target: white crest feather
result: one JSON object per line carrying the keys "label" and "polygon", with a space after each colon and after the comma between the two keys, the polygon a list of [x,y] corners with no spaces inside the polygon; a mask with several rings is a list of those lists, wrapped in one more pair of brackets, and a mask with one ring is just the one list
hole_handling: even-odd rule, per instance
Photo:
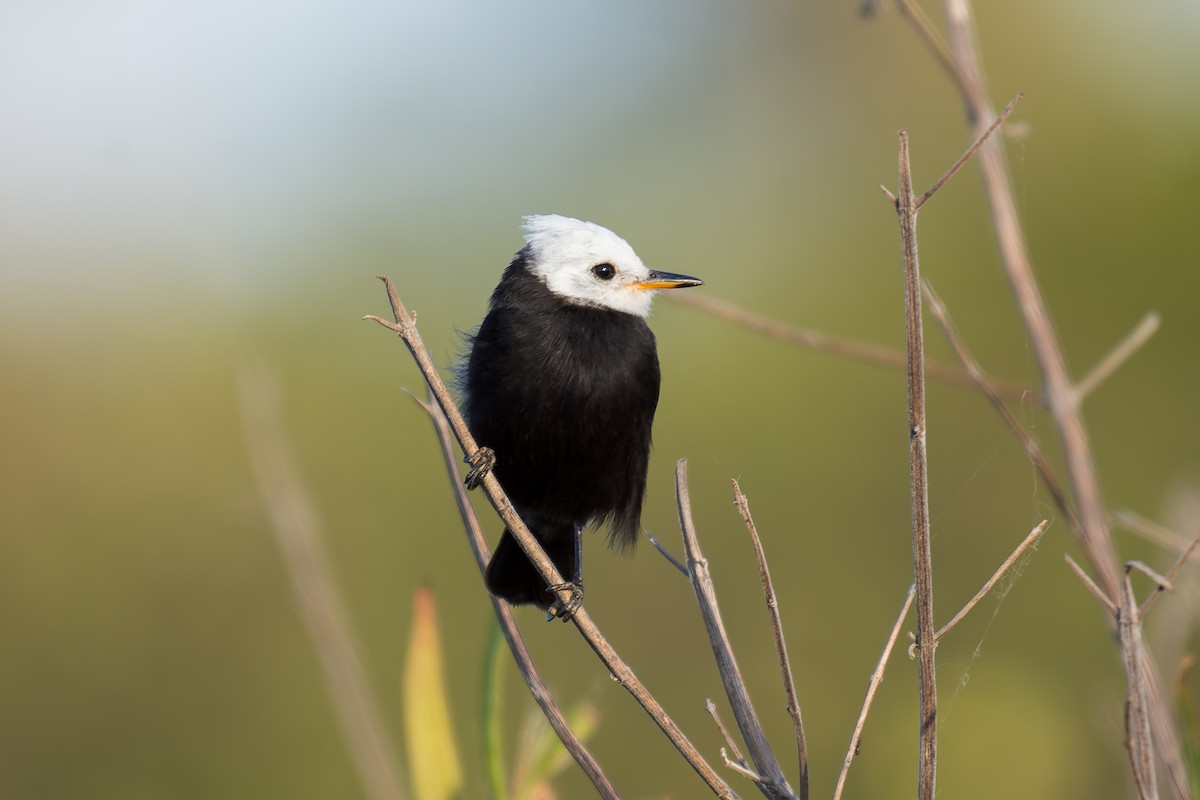
{"label": "white crest feather", "polygon": [[[527,268],[542,280],[552,292],[570,302],[607,308],[642,317],[648,316],[655,291],[636,286],[649,277],[650,272],[626,241],[611,231],[593,223],[559,215],[526,216],[522,228],[529,252]],[[592,271],[595,266],[607,263],[616,269],[616,275],[604,281]]]}

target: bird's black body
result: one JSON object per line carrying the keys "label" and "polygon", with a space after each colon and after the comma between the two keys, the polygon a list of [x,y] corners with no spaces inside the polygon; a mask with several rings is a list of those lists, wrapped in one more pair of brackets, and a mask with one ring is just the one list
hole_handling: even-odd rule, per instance
{"label": "bird's black body", "polygon": [[[516,255],[493,293],[487,315],[469,343],[470,353],[461,375],[466,421],[478,444],[496,452],[495,474],[519,513],[567,581],[577,574],[575,541],[578,531],[590,523],[611,522],[609,545],[625,549],[637,542],[651,443],[651,426],[659,398],[660,372],[654,336],[643,318],[631,313],[569,301],[553,293],[541,278],[527,270],[530,250],[528,246]],[[486,571],[488,590],[514,603],[550,608],[554,598],[507,528]]]}

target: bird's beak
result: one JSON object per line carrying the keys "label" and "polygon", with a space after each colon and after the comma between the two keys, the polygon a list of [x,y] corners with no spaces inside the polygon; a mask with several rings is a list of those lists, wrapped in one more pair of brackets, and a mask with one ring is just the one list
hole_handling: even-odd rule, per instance
{"label": "bird's beak", "polygon": [[702,285],[703,281],[690,276],[661,271],[651,270],[646,280],[632,284],[633,288],[643,290],[655,290],[694,287]]}

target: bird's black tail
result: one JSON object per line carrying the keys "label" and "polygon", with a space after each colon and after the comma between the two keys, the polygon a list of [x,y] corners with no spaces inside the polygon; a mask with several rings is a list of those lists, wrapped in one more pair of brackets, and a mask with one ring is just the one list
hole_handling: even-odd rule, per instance
{"label": "bird's black tail", "polygon": [[[485,571],[485,584],[491,593],[515,605],[532,604],[546,611],[555,602],[555,596],[547,590],[546,583],[526,556],[510,531],[506,528]],[[570,581],[575,573],[575,552],[573,535],[553,538],[550,542],[542,542],[544,548],[564,579]]]}

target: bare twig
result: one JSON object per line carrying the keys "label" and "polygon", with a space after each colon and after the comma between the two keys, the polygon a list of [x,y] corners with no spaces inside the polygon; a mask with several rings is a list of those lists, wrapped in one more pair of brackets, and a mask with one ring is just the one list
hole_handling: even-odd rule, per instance
{"label": "bare twig", "polygon": [[733,753],[736,760],[744,766],[747,762],[730,733],[720,717],[716,704],[710,698],[706,698],[706,708],[723,739],[728,747]]}
{"label": "bare twig", "polygon": [[[977,158],[1000,259],[1041,371],[1043,397],[1060,439],[1079,522],[1069,520],[1091,566],[1099,577],[1099,589],[1108,597],[1107,606],[1116,606],[1121,584],[1119,561],[1108,525],[1087,433],[1079,408],[1080,394],[1071,381],[1062,348],[1033,272],[1024,234],[1018,219],[1014,195],[1001,144],[993,138],[980,151]],[[985,85],[969,0],[943,0],[950,58],[928,25],[917,25],[920,34],[959,90],[970,128],[976,137],[990,126],[995,116]],[[1180,754],[1180,743],[1169,708],[1153,690],[1148,695],[1151,705],[1148,710],[1174,796],[1181,800],[1188,795],[1186,770]],[[901,8],[908,16],[909,0],[901,0]],[[1150,661],[1143,647],[1142,665]]]}
{"label": "bare twig", "polygon": [[1125,720],[1126,724],[1126,743],[1135,780],[1141,800],[1157,800],[1157,782],[1150,722],[1148,711],[1149,703],[1146,682],[1147,672],[1144,668],[1141,622],[1129,575],[1136,562],[1130,562],[1125,565],[1125,573],[1121,588],[1118,621],[1122,654],[1128,685]]}
{"label": "bare twig", "polygon": [[924,359],[921,308],[921,288],[916,230],[917,204],[912,185],[907,132],[899,132],[899,182],[896,207],[899,221],[904,270],[906,325],[907,383],[914,569],[916,590],[917,650],[920,714],[919,721],[918,800],[932,800],[935,794],[937,741],[936,732],[936,640],[933,616],[933,580],[931,554],[926,443]]}
{"label": "bare twig", "polygon": [[[1085,423],[1080,410],[1078,393],[1069,376],[1065,356],[1033,271],[1022,227],[1019,222],[1012,185],[1001,144],[994,138],[981,150],[977,159],[1001,261],[1021,314],[1041,372],[1044,400],[1060,438],[1067,472],[1080,522],[1080,541],[1089,562],[1106,594],[1116,602],[1120,589],[1120,564],[1110,531]],[[988,126],[994,115],[985,85],[970,0],[943,0],[954,79],[962,95],[969,125],[977,133]],[[1157,691],[1157,676],[1148,673],[1142,677],[1150,687],[1148,712],[1173,796],[1181,800],[1189,795],[1187,771],[1182,759],[1180,742],[1170,708]],[[1140,663],[1144,668],[1151,659],[1142,647]]]}
{"label": "bare twig", "polygon": [[1026,430],[998,394],[993,391],[983,379],[983,370],[965,344],[944,304],[928,281],[923,281],[923,288],[930,312],[938,323],[955,356],[963,365],[968,375],[979,379],[977,384],[1002,420],[1021,444],[1031,462],[1037,470],[1072,532],[1082,540],[1082,527],[1069,503],[1066,493],[1043,453],[1040,444]]}
{"label": "bare twig", "polygon": [[[1112,514],[1114,523],[1127,529],[1136,535],[1153,543],[1166,550],[1178,553],[1186,550],[1189,546],[1187,540],[1168,527],[1152,521],[1129,509],[1119,509]],[[1200,553],[1193,553],[1192,560],[1200,564]]]}
{"label": "bare twig", "polygon": [[1088,396],[1104,381],[1134,354],[1147,343],[1160,327],[1161,319],[1156,312],[1147,313],[1136,327],[1123,339],[1077,383],[1075,389],[1080,403]]}
{"label": "bare twig", "polygon": [[959,158],[917,201],[917,209],[921,207],[967,163],[992,135],[1007,119],[1023,95],[1019,93],[1012,99],[1008,105],[992,123]]}
{"label": "bare twig", "polygon": [[861,737],[872,702],[879,686],[883,682],[885,668],[899,636],[900,631],[913,603],[915,592],[915,583],[908,588],[904,602],[889,635],[880,657],[870,679],[867,692],[862,705],[836,785],[833,800],[840,800],[847,779],[849,768],[858,753]]}
{"label": "bare twig", "polygon": [[[699,310],[763,335],[817,351],[825,352],[861,362],[901,370],[905,364],[904,354],[879,346],[833,336],[822,332],[798,327],[777,321],[714,297],[675,293],[666,295],[667,300]],[[950,385],[966,388],[974,388],[975,382],[954,367],[934,362],[926,363],[926,373],[928,377]],[[1011,399],[1031,399],[1035,402],[1040,402],[1036,393],[1018,384],[988,379],[989,385],[1002,395]],[[881,187],[894,205],[896,199],[885,187]]]}
{"label": "bare twig", "polygon": [[[1079,412],[1077,392],[1070,378],[1061,346],[1033,271],[1022,227],[1019,222],[1012,187],[1000,141],[992,139],[978,152],[978,162],[1002,263],[1027,330],[1041,371],[1046,404],[1060,436],[1068,473],[1081,523],[1082,545],[1104,591],[1114,600],[1118,594],[1119,576],[1118,561],[1105,514],[1087,431]],[[995,116],[985,88],[969,0],[944,0],[949,47],[956,69],[952,72],[961,91],[970,126],[976,136],[990,125]]]}
{"label": "bare twig", "polygon": [[[502,633],[512,653],[514,660],[534,699],[554,731],[595,787],[600,797],[610,800],[619,800],[619,795],[598,762],[571,728],[542,678],[521,635],[509,605],[502,599],[492,596],[491,600]],[[444,415],[435,403],[418,401],[433,423],[458,509],[480,572],[484,571],[490,558],[490,553],[479,519],[470,503],[460,476],[449,426]]]}
{"label": "bare twig", "polygon": [[1103,591],[1079,564],[1068,554],[1064,554],[1064,559],[1075,574],[1094,597],[1113,615],[1114,619],[1118,613],[1118,606]]}
{"label": "bare twig", "polygon": [[240,379],[241,410],[250,457],[275,537],[289,574],[299,612],[324,668],[328,692],[353,762],[368,796],[374,800],[402,800],[406,797],[395,748],[378,712],[381,707],[370,688],[340,593],[322,545],[322,536],[317,516],[299,474],[280,421],[276,388],[264,370],[258,366],[244,369]]}
{"label": "bare twig", "polygon": [[952,57],[946,45],[922,10],[911,0],[896,0],[896,4],[899,11],[913,26],[918,35],[941,65],[952,75],[956,74],[958,67]]}
{"label": "bare twig", "polygon": [[[736,793],[712,768],[600,632],[582,604],[569,619],[618,682],[625,687],[709,787],[721,798],[737,798]],[[371,314],[365,317],[398,334],[412,355],[451,428],[463,452],[472,454],[478,451],[478,447],[429,356],[413,320],[399,299],[390,280],[382,276],[395,319],[394,324]],[[548,585],[563,584],[563,578],[520,518],[494,475],[489,472],[483,478],[481,485],[489,501]],[[570,591],[564,588],[557,595],[564,605],[571,600]]]}
{"label": "bare twig", "polygon": [[809,792],[809,772],[808,757],[801,711],[796,691],[777,600],[761,540],[751,515],[746,497],[736,479],[732,481],[735,503],[742,517],[753,545],[771,623],[781,675],[787,700],[787,710],[792,721],[798,757],[800,800],[807,800]]}
{"label": "bare twig", "polygon": [[671,564],[680,571],[684,577],[688,577],[687,567],[680,561],[655,537],[647,531],[645,531],[646,536],[654,548]]}
{"label": "bare twig", "polygon": [[676,464],[676,492],[680,524],[685,548],[688,570],[727,696],[751,760],[757,772],[763,776],[758,786],[768,798],[795,798],[795,794],[788,783],[770,747],[749,696],[747,687],[738,667],[719,609],[707,561],[700,548],[693,521],[687,483],[687,464],[684,458]]}
{"label": "bare twig", "polygon": [[730,759],[725,748],[723,746],[720,751],[723,761],[727,767],[749,779],[756,784],[762,784],[764,780],[762,776],[755,772],[744,764]]}
{"label": "bare twig", "polygon": [[936,633],[936,638],[940,640],[951,629],[977,604],[985,597],[1002,577],[1021,556],[1027,548],[1040,538],[1049,524],[1049,520],[1044,520],[1036,526],[1001,565],[992,576],[969,602],[948,622]]}
{"label": "bare twig", "polygon": [[1188,547],[1181,552],[1166,574],[1164,581],[1159,582],[1157,591],[1150,595],[1139,610],[1139,617],[1144,618],[1146,614],[1153,606],[1163,591],[1173,591],[1170,583],[1188,561],[1197,553],[1197,549],[1200,545],[1200,537],[1196,537]]}

